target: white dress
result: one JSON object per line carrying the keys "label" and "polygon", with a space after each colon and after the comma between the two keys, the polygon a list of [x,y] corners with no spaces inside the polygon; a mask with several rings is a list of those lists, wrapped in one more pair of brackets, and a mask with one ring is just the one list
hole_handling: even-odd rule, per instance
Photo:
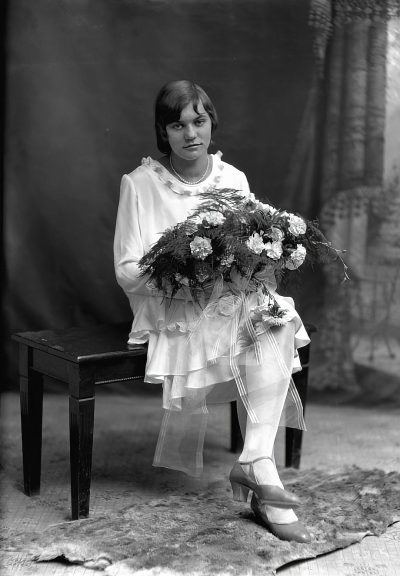
{"label": "white dress", "polygon": [[305,429],[300,399],[291,379],[291,373],[301,369],[297,349],[309,343],[308,335],[291,299],[277,295],[275,278],[266,277],[264,281],[280,305],[287,310],[289,322],[281,327],[272,327],[258,324],[256,330],[249,320],[249,312],[261,303],[259,294],[240,291],[240,277],[233,294],[226,287],[213,303],[205,307],[193,302],[187,291],[182,290],[170,301],[147,286],[147,278],[140,277],[138,262],[165,230],[186,219],[199,204],[199,194],[210,188],[232,188],[249,194],[249,186],[244,173],[222,161],[220,153],[212,155],[212,169],[208,177],[199,185],[185,185],[173,176],[157,161],[150,158],[143,159],[140,167],[122,178],[114,244],[114,260],[117,280],[129,299],[134,317],[128,344],[148,343],[148,351],[145,382],[163,384],[163,405],[165,412],[154,459],[154,465],[177,469],[196,476],[202,471],[203,443],[207,420],[207,404],[227,402],[240,397],[252,421],[259,422],[268,414],[283,424]]}

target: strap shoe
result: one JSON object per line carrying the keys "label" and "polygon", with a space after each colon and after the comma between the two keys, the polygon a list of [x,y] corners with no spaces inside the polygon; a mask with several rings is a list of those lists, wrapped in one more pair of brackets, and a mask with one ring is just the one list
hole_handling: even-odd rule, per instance
{"label": "strap shoe", "polygon": [[288,541],[292,541],[300,543],[308,543],[312,541],[313,536],[299,520],[291,523],[285,524],[274,523],[270,522],[261,502],[257,498],[254,493],[251,500],[251,507],[256,517],[273,535],[282,540]]}
{"label": "strap shoe", "polygon": [[[254,463],[260,460],[267,459],[273,461],[268,457],[261,457],[249,462],[241,462],[237,461],[234,465],[230,473],[230,481],[232,488],[234,500],[246,502],[247,500],[249,491],[252,490],[263,503],[280,508],[292,508],[300,505],[300,499],[294,494],[283,489],[278,486],[265,484],[258,484],[254,472]],[[243,465],[249,465],[250,469],[249,474],[243,471]]]}

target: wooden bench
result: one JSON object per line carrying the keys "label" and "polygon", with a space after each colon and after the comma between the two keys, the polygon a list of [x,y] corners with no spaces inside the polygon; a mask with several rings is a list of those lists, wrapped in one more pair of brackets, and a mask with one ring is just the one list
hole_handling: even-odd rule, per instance
{"label": "wooden bench", "polygon": [[[130,324],[120,324],[80,328],[17,333],[12,337],[19,345],[19,374],[20,388],[24,490],[27,495],[37,494],[40,490],[42,434],[43,380],[45,375],[67,384],[69,395],[70,472],[71,476],[71,516],[73,520],[89,516],[95,396],[96,387],[100,385],[143,378],[146,361],[147,346],[138,346],[133,349],[126,347]],[[286,429],[286,466],[300,466],[301,431]],[[304,406],[306,398],[309,346],[301,350],[304,370],[294,376]],[[240,444],[240,433],[234,403],[232,403],[231,450],[237,451]]]}

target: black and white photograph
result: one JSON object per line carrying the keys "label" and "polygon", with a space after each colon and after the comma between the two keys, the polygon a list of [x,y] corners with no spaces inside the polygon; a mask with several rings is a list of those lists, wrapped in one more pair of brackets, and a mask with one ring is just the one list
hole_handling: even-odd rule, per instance
{"label": "black and white photograph", "polygon": [[3,371],[0,401],[0,575],[9,576],[400,576],[400,0],[8,0],[3,7],[2,237],[3,241]]}

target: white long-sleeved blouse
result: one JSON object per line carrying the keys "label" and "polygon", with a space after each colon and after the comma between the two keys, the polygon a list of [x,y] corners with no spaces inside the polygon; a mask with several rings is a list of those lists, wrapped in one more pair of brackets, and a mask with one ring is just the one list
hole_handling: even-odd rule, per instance
{"label": "white long-sleeved blouse", "polygon": [[229,164],[222,161],[221,153],[212,155],[212,168],[208,177],[198,185],[188,185],[181,182],[176,178],[159,162],[149,157],[142,160],[141,165],[132,172],[122,177],[119,203],[114,241],[114,262],[117,281],[128,297],[134,317],[129,343],[141,343],[147,341],[150,330],[156,330],[165,319],[165,304],[160,296],[154,294],[146,286],[147,279],[140,276],[138,263],[141,258],[159,238],[166,229],[184,221],[198,205],[200,193],[210,188],[232,188],[248,193],[249,187],[245,174]]}

